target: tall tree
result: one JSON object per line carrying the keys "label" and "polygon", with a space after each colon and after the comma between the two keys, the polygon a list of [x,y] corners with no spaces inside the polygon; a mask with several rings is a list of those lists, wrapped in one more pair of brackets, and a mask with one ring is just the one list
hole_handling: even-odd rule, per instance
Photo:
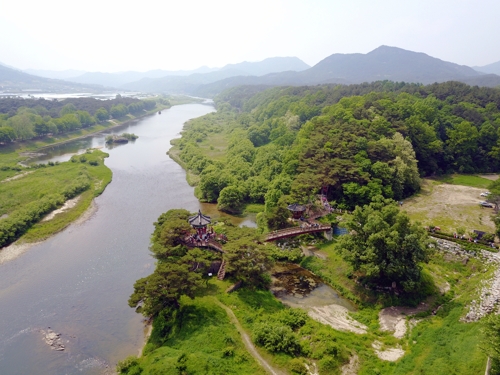
{"label": "tall tree", "polygon": [[361,271],[365,277],[372,281],[383,284],[400,283],[406,291],[414,291],[420,282],[421,268],[419,263],[427,261],[429,253],[428,242],[428,236],[425,230],[418,224],[411,224],[407,214],[399,208],[395,201],[384,199],[380,196],[375,198],[373,202],[362,207],[356,207],[352,214],[344,216],[343,226],[349,228],[350,234],[343,236],[339,239],[338,245],[342,252],[343,256],[353,267],[355,271]]}

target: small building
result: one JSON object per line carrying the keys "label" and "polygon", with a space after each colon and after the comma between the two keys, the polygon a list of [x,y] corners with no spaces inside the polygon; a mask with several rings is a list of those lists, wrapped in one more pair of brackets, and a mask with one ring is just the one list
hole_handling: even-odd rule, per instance
{"label": "small building", "polygon": [[292,217],[295,219],[300,219],[303,215],[306,210],[306,206],[295,203],[290,205],[286,208],[292,212]]}
{"label": "small building", "polygon": [[195,229],[200,237],[207,232],[207,227],[211,222],[211,221],[210,217],[202,214],[200,209],[198,213],[199,214],[189,217],[188,220],[189,224]]}

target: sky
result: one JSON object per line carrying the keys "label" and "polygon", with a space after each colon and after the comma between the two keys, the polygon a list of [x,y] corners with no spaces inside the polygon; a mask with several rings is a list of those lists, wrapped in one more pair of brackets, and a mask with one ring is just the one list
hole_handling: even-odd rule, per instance
{"label": "sky", "polygon": [[190,70],[202,66],[217,67],[244,61],[257,61],[276,56],[295,56],[312,66],[333,53],[367,53],[381,45],[387,45],[424,53],[443,60],[470,66],[481,66],[500,61],[500,21],[500,0],[226,0],[144,0],[131,2],[110,0],[63,1],[59,0],[0,0],[0,62],[20,69],[75,70],[110,72],[127,71],[145,71],[154,69],[175,70]]}

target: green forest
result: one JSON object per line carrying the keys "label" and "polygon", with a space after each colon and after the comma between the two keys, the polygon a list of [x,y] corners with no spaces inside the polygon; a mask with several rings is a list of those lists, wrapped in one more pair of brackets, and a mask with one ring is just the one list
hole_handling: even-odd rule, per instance
{"label": "green forest", "polygon": [[[219,209],[230,213],[257,212],[258,229],[233,227],[227,222],[213,222],[214,232],[227,234],[223,255],[185,246],[181,238],[192,232],[187,220],[190,214],[183,210],[171,210],[161,215],[155,225],[150,249],[157,261],[153,274],[136,282],[129,304],[154,322],[152,332],[141,358],[130,357],[118,364],[117,371],[126,374],[155,374],[167,370],[174,374],[263,373],[257,358],[241,336],[247,331],[258,351],[277,373],[306,374],[467,374],[484,372],[487,355],[494,359],[493,373],[498,373],[498,316],[463,322],[487,280],[493,276],[497,265],[478,256],[481,248],[472,243],[462,252],[452,254],[435,250],[437,243],[418,222],[413,222],[397,202],[417,194],[425,177],[459,180],[449,174],[497,173],[500,166],[500,91],[450,82],[425,86],[384,81],[361,85],[270,88],[252,86],[229,89],[216,97],[217,112],[187,122],[181,139],[174,140],[169,154],[186,169],[188,182],[196,186],[195,193],[201,201],[217,203]],[[292,263],[299,263],[356,305],[357,310],[346,313],[362,330],[336,328],[301,309],[287,307],[268,291],[279,269]],[[295,240],[265,242],[266,232],[290,226],[288,203],[318,204],[318,193],[323,192],[332,206],[344,212],[341,218],[331,214],[322,219],[326,223],[341,223],[350,233],[327,242],[317,235],[303,235]],[[381,315],[389,306],[399,306],[406,329],[400,336],[385,329]],[[227,278],[221,281],[208,275],[215,261],[226,261]],[[399,352],[403,353],[395,359],[384,358],[382,353]],[[320,255],[306,255],[303,249],[313,247]],[[469,182],[483,179],[463,176]],[[236,284],[243,287],[229,293]],[[496,196],[496,182],[491,191]]]}
{"label": "green forest", "polygon": [[[62,134],[87,128],[97,123],[101,123],[111,119],[120,119],[130,113],[135,116],[143,114],[156,108],[157,102],[152,99],[142,100],[118,96],[112,100],[100,100],[92,98],[66,99],[62,101],[41,99],[7,98],[0,100],[0,146],[13,142],[30,140],[36,138],[42,138],[49,135]],[[168,99],[158,98],[159,103],[163,105],[169,105]]]}
{"label": "green forest", "polygon": [[357,205],[368,204],[375,195],[400,200],[419,191],[420,177],[453,173],[496,172],[500,166],[499,132],[500,122],[500,91],[495,89],[471,87],[461,83],[451,82],[426,86],[387,82],[376,82],[364,85],[275,88],[262,91],[254,87],[240,87],[226,91],[216,98],[218,112],[188,122],[181,140],[176,141],[170,154],[180,160],[192,174],[190,181],[197,185],[196,192],[200,200],[218,203],[220,210],[238,211],[247,203],[263,203],[268,214],[278,205],[278,201],[305,203],[323,187],[328,188],[328,200],[334,202],[339,208],[352,209]]}

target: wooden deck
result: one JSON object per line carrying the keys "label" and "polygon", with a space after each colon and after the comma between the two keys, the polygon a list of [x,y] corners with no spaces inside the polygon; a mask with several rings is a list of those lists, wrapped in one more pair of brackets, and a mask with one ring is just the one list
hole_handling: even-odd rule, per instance
{"label": "wooden deck", "polygon": [[214,240],[211,239],[207,241],[197,241],[191,242],[186,240],[182,241],[187,247],[189,247],[194,248],[192,247],[209,248],[219,252],[224,253],[224,251],[221,244],[218,242]]}

